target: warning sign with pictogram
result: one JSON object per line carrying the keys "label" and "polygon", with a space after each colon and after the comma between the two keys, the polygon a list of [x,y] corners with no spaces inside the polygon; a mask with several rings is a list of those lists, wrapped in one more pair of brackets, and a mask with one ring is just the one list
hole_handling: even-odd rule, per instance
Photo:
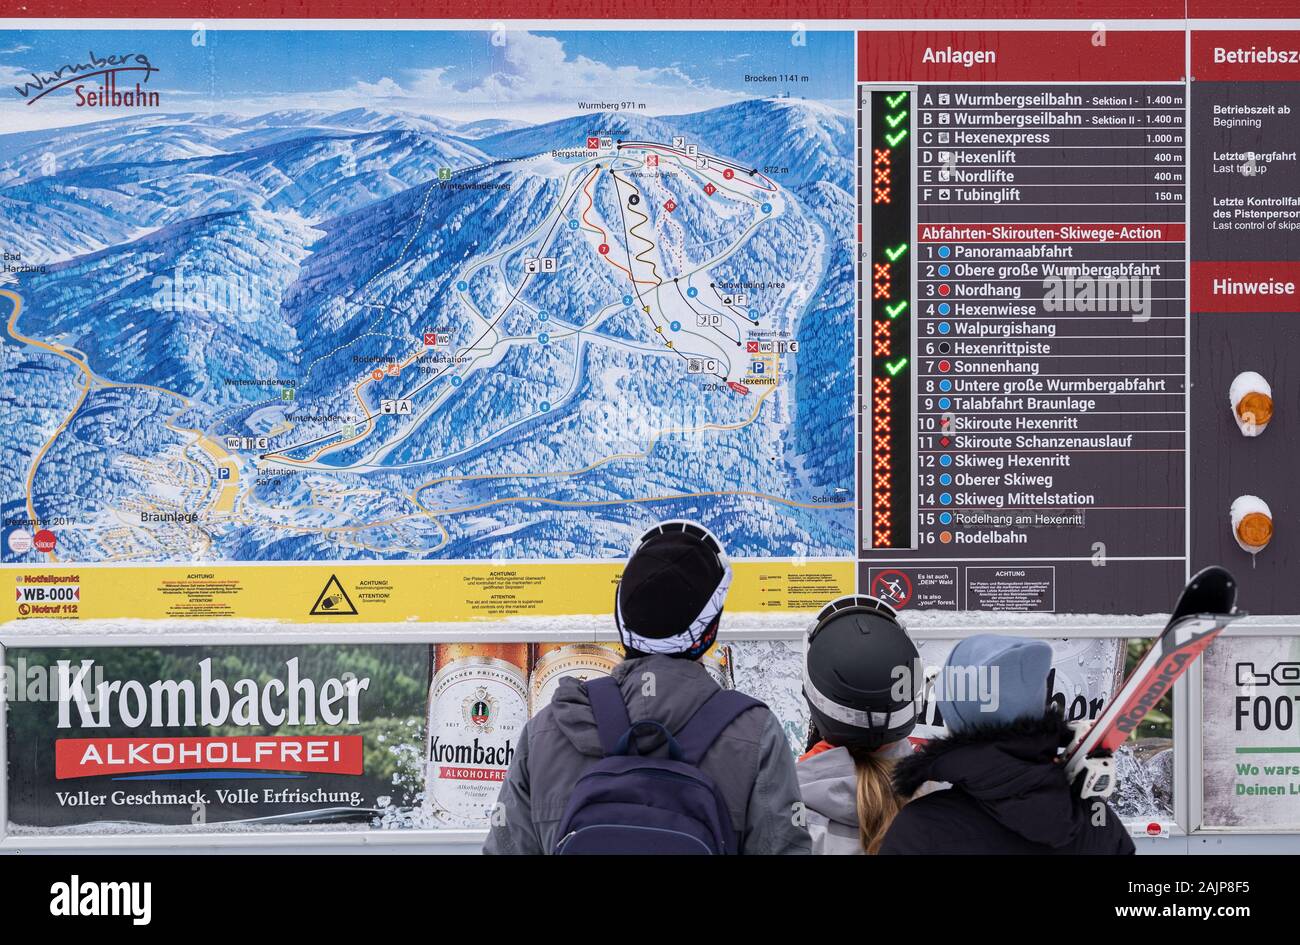
{"label": "warning sign with pictogram", "polygon": [[350,598],[338,580],[336,575],[331,574],[310,612],[311,616],[334,615],[357,615],[358,613]]}
{"label": "warning sign with pictogram", "polygon": [[912,582],[906,573],[898,570],[887,570],[873,575],[871,586],[872,595],[885,602],[895,609],[903,609],[911,599],[913,592]]}

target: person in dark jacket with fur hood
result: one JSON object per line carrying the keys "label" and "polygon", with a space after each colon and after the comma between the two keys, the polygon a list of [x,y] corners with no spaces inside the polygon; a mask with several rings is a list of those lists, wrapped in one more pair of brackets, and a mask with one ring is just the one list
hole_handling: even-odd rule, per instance
{"label": "person in dark jacket with fur hood", "polygon": [[879,849],[880,854],[1092,854],[1113,855],[1134,854],[1134,845],[1120,819],[1101,798],[1082,799],[1066,779],[1059,752],[1070,743],[1073,734],[1055,706],[1048,707],[1047,679],[1053,654],[1047,642],[994,635],[979,635],[961,641],[952,651],[936,685],[937,703],[948,733],[896,765],[893,783],[901,796],[912,797],[928,782],[946,782],[948,789],[934,790],[903,806]]}

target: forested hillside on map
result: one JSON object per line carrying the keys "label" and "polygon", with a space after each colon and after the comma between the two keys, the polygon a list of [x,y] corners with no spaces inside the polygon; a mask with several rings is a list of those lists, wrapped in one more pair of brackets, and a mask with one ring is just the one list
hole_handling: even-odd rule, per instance
{"label": "forested hillside on map", "polygon": [[[7,253],[42,264],[0,286],[5,317],[5,520],[54,530],[57,561],[128,561],[618,557],[651,519],[698,518],[740,556],[845,555],[853,549],[853,124],[834,101],[750,95],[695,111],[684,95],[677,113],[646,114],[632,106],[545,119],[437,115],[437,102],[404,107],[296,108],[150,112],[0,135],[0,213]],[[7,560],[46,561],[46,552],[6,550]],[[634,79],[607,94],[635,105]]]}

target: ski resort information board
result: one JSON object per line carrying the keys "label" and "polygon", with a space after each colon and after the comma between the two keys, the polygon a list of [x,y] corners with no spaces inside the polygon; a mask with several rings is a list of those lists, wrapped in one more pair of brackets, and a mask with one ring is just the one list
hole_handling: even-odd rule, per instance
{"label": "ski resort information board", "polygon": [[[237,618],[317,623],[452,622],[602,613],[626,551],[648,523],[678,517],[701,520],[739,562],[732,611],[806,611],[855,586],[913,611],[1140,615],[1160,612],[1194,563],[1223,562],[1248,575],[1255,613],[1300,614],[1288,528],[1286,370],[1295,279],[1293,67],[1257,52],[1295,33],[1193,32],[1189,63],[1205,77],[1190,100],[1185,28],[974,30],[958,29],[652,30],[14,30],[1,153],[8,444],[2,554],[16,587],[12,619]],[[300,74],[298,63],[335,54],[369,65],[350,86]],[[671,52],[673,71],[645,65]]]}
{"label": "ski resort information board", "polygon": [[[1300,259],[1300,20],[1278,18],[1267,0],[1243,0],[1242,19],[1168,0],[1134,11],[1106,1],[1052,0],[1041,20],[1012,0],[816,4],[790,21],[783,0],[689,9],[673,0],[599,21],[567,0],[480,20],[435,20],[406,0],[330,1],[333,19],[249,19],[248,0],[209,0],[197,22],[130,0],[132,20],[7,19],[0,23],[0,297],[4,440],[0,573],[16,595],[0,606],[7,760],[0,833],[204,828],[479,828],[523,727],[565,677],[602,675],[620,658],[610,615],[626,555],[654,522],[690,518],[717,536],[735,571],[709,673],[773,706],[795,751],[807,732],[799,640],[811,613],[855,591],[888,601],[937,667],[957,638],[1001,629],[1053,642],[1051,697],[1073,722],[1096,718],[1192,573],[1218,564],[1235,574],[1245,618],[1234,623],[1116,754],[1117,810],[1139,833],[1300,831],[1296,638],[1300,638],[1300,499],[1296,499]],[[135,724],[140,706],[51,700],[47,686],[87,665],[86,694],[105,678],[122,692],[266,692],[297,682],[298,702],[188,717],[178,702]],[[253,757],[247,780],[295,779],[290,786],[193,794],[191,781],[224,780],[228,760]],[[256,760],[282,738],[325,753],[302,771]],[[181,743],[204,760],[190,771],[166,762]],[[135,750],[159,767],[116,769]]]}
{"label": "ski resort information board", "polygon": [[[618,562],[653,521],[691,517],[708,526],[739,561],[734,609],[812,610],[854,586],[853,196],[852,32],[812,31],[797,48],[780,32],[248,31],[231,38],[220,32],[14,31],[29,67],[5,93],[0,159],[8,188],[5,289],[12,476],[6,476],[5,562],[17,565],[15,618],[245,618],[335,622],[457,621],[607,612]],[[300,64],[340,56],[373,64],[351,87],[305,89]],[[643,65],[667,57],[679,64],[669,71]]]}
{"label": "ski resort information board", "polygon": [[1243,558],[1242,534],[1224,527],[1224,506],[1250,504],[1270,522],[1265,547],[1238,570],[1243,598],[1254,613],[1300,615],[1300,538],[1293,529],[1300,515],[1292,474],[1300,454],[1294,439],[1297,427],[1286,405],[1296,402],[1297,379],[1289,355],[1300,347],[1300,162],[1296,159],[1300,143],[1300,30],[1197,30],[1191,37],[1191,118],[1198,133],[1192,138],[1191,263],[1191,450],[1200,459],[1192,479],[1191,550],[1192,566]]}
{"label": "ski resort information board", "polygon": [[[859,94],[883,120],[863,131],[872,179],[858,194],[873,209],[915,207],[915,226],[880,239],[889,223],[873,212],[869,229],[872,318],[863,317],[862,343],[873,366],[863,425],[863,584],[882,597],[911,608],[1063,612],[1146,613],[1159,610],[1184,572],[1184,287],[1186,142],[1182,31],[1111,32],[1100,47],[1087,32],[955,32],[860,33]],[[905,410],[884,392],[892,385],[912,388]],[[907,447],[891,441],[883,431],[906,429]],[[900,514],[912,528],[901,533],[884,524]]]}

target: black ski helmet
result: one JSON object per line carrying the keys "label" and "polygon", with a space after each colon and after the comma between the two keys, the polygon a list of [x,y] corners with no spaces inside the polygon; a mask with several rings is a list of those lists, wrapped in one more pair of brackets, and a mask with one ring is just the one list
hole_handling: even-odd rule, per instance
{"label": "black ski helmet", "polygon": [[621,641],[629,653],[672,655],[698,659],[716,642],[720,616],[733,577],[729,560],[719,540],[701,524],[685,520],[672,520],[655,525],[639,539],[624,569],[615,594],[615,619]]}
{"label": "black ski helmet", "polygon": [[916,725],[916,697],[920,689],[919,654],[891,607],[872,596],[852,595],[836,599],[821,610],[808,632],[802,689],[819,736],[834,746],[873,750],[906,737]]}

